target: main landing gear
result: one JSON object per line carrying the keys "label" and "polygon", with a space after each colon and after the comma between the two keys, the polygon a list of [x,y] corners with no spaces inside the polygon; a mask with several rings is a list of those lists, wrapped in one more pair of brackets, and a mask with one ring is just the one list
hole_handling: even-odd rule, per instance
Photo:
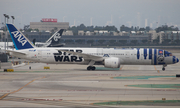
{"label": "main landing gear", "polygon": [[88,65],[87,70],[95,70],[96,69],[95,66],[89,66]]}
{"label": "main landing gear", "polygon": [[89,65],[87,68],[87,70],[95,70],[96,69],[95,66],[93,66],[95,62],[94,60],[91,60],[88,65]]}
{"label": "main landing gear", "polygon": [[165,67],[168,65],[163,65],[163,66],[162,70],[165,71]]}

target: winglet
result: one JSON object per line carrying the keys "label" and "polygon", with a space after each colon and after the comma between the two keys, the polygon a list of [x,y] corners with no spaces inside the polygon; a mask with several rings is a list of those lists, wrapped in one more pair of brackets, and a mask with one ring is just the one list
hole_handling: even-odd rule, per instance
{"label": "winglet", "polygon": [[25,49],[34,48],[34,47],[30,41],[16,28],[13,24],[6,24],[12,39],[16,49],[17,50]]}

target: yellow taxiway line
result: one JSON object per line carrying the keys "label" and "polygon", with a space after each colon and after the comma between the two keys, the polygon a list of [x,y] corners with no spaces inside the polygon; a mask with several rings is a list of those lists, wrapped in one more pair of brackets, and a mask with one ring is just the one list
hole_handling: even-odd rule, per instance
{"label": "yellow taxiway line", "polygon": [[[38,79],[35,79],[31,81],[22,87],[17,90],[13,91],[14,92],[7,93],[1,96],[0,99],[1,100],[6,97],[10,94],[16,93],[17,92],[21,90],[25,87],[28,86],[28,85]],[[45,77],[45,76],[41,78],[40,79],[46,78]]]}

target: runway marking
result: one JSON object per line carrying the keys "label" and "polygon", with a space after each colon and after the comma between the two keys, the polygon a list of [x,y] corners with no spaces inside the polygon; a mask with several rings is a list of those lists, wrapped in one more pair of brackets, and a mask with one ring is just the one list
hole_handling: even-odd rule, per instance
{"label": "runway marking", "polygon": [[123,67],[123,64],[120,69],[121,71]]}
{"label": "runway marking", "polygon": [[121,74],[95,74],[93,75],[102,76],[121,76]]}
{"label": "runway marking", "polygon": [[32,99],[28,98],[26,99],[22,99],[20,100],[27,101],[62,101],[62,99]]}
{"label": "runway marking", "polygon": [[155,106],[160,106],[158,105],[164,106],[171,105],[175,106],[179,106],[180,105],[180,101],[178,100],[136,100],[134,101],[108,101],[110,102],[107,101],[105,102],[91,103],[91,105],[134,105],[132,106],[136,105],[140,105]]}
{"label": "runway marking", "polygon": [[103,90],[66,90],[69,91],[105,91]]}
{"label": "runway marking", "polygon": [[0,92],[10,92],[12,90],[0,90]]}
{"label": "runway marking", "polygon": [[0,101],[1,100],[10,94],[11,93],[8,93],[4,94],[4,95],[0,97]]}
{"label": "runway marking", "polygon": [[157,91],[179,91],[179,89],[156,89],[158,90],[154,90]]}
{"label": "runway marking", "polygon": [[156,70],[157,70],[155,66],[154,64],[155,71]]}
{"label": "runway marking", "polygon": [[[100,82],[98,81],[34,81],[37,82],[54,82],[52,83],[57,82],[86,82],[84,83],[89,82]],[[15,82],[26,82],[24,81],[12,81]]]}
{"label": "runway marking", "polygon": [[[21,90],[28,85],[36,80],[38,79],[36,79],[35,79],[31,81],[22,87],[17,90],[13,91],[14,92],[7,93],[1,96],[0,99],[1,100],[6,97],[10,94],[16,93],[17,92]],[[41,78],[38,78],[41,79],[45,78],[45,76]]]}
{"label": "runway marking", "polygon": [[159,73],[160,73],[159,69],[158,71],[155,65],[154,66],[155,70]]}
{"label": "runway marking", "polygon": [[129,87],[134,87],[147,88],[169,88],[172,89],[170,88],[175,89],[179,89],[180,88],[180,84],[140,84],[136,85],[126,85]]}
{"label": "runway marking", "polygon": [[112,77],[110,78],[117,79],[134,79],[132,80],[137,79],[145,79],[156,78],[161,78],[168,77],[172,78],[170,77],[175,78],[177,76],[166,75],[162,76],[164,75],[152,75],[150,76],[124,76],[116,77]]}

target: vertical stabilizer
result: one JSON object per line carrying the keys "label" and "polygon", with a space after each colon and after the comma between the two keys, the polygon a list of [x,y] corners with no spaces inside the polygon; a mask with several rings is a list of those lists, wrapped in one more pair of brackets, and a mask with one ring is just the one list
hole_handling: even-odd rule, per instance
{"label": "vertical stabilizer", "polygon": [[59,44],[60,40],[61,37],[64,30],[65,29],[60,29],[60,30],[54,33],[46,42],[47,45],[48,43],[47,47],[52,45]]}
{"label": "vertical stabilizer", "polygon": [[34,47],[30,41],[16,28],[13,24],[6,24],[12,39],[16,49],[17,50],[25,49],[34,48]]}

